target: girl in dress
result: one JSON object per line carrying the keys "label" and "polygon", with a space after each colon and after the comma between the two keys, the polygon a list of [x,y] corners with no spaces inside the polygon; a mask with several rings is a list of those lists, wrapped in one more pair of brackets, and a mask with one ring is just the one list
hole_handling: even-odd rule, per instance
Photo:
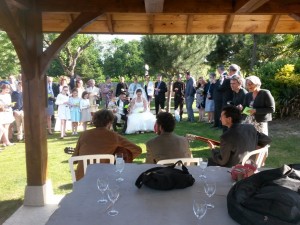
{"label": "girl in dress", "polygon": [[72,135],[77,135],[77,132],[78,124],[81,120],[80,105],[80,100],[81,100],[78,96],[78,91],[75,87],[72,91],[72,98],[71,96],[69,100],[70,112],[72,124]]}
{"label": "girl in dress", "polygon": [[81,117],[82,127],[83,125],[83,130],[84,132],[87,128],[87,124],[90,120],[91,121],[90,103],[89,98],[89,93],[86,91],[85,90],[82,94],[82,98],[80,102]]}
{"label": "girl in dress", "polygon": [[204,121],[205,109],[205,99],[204,90],[206,83],[206,81],[202,78],[204,77],[199,77],[198,83],[196,89],[196,106],[199,110],[199,122]]}
{"label": "girl in dress", "polygon": [[125,133],[128,134],[149,131],[154,131],[154,123],[155,125],[156,120],[155,116],[151,113],[148,107],[148,102],[147,102],[145,93],[143,89],[137,89],[130,104],[130,114],[128,115],[128,119],[127,128]]}
{"label": "girl in dress", "polygon": [[214,104],[213,95],[213,91],[215,86],[216,80],[215,81],[216,75],[215,73],[210,73],[209,77],[209,81],[205,86],[206,99],[205,102],[205,112],[207,112],[208,118],[208,123],[213,123],[215,106]]}
{"label": "girl in dress", "polygon": [[11,123],[15,120],[13,115],[11,97],[10,93],[11,89],[10,85],[8,84],[2,84],[1,89],[0,97],[1,107],[0,115],[1,119],[0,121],[2,125],[2,133],[3,131],[2,138],[2,143],[4,147],[7,146],[15,145],[15,144],[10,142],[9,139],[9,128]]}
{"label": "girl in dress", "polygon": [[66,136],[66,124],[67,120],[70,120],[70,116],[69,99],[68,94],[67,94],[69,90],[68,86],[63,86],[62,91],[60,94],[58,94],[55,104],[58,105],[58,117],[60,120],[60,130],[61,134],[60,139],[62,139]]}

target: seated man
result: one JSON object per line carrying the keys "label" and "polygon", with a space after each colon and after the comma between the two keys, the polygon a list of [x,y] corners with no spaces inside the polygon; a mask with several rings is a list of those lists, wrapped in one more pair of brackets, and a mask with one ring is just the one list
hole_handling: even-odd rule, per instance
{"label": "seated man", "polygon": [[[106,109],[95,112],[92,120],[93,124],[96,128],[84,131],[80,136],[77,143],[73,156],[85,155],[98,154],[114,154],[119,148],[126,149],[131,156],[132,154],[132,158],[135,158],[141,154],[142,149],[138,146],[112,131],[110,129],[114,120],[114,116],[112,112]],[[82,162],[79,162],[76,173],[77,180],[83,177],[83,167]]]}
{"label": "seated man", "polygon": [[129,102],[126,96],[126,92],[121,92],[119,98],[119,100],[117,100],[116,105],[117,107],[114,112],[115,117],[113,123],[113,127],[114,131],[117,131],[117,123],[118,125],[121,121],[122,120],[125,122],[121,133],[124,134],[127,128],[127,116],[128,112]]}
{"label": "seated man", "polygon": [[146,151],[147,149],[146,158],[146,163],[155,163],[160,160],[176,158],[188,158],[193,156],[190,150],[188,141],[185,137],[179,136],[173,133],[175,126],[175,120],[172,114],[165,112],[160,112],[157,116],[157,120],[155,125],[156,127],[156,131],[158,135],[157,137],[153,138],[146,142]]}
{"label": "seated man", "polygon": [[222,109],[221,118],[222,125],[229,128],[221,135],[220,140],[220,147],[216,149],[214,145],[210,142],[209,144],[212,150],[212,156],[213,157],[209,158],[208,165],[211,166],[217,165],[221,166],[230,167],[234,166],[242,162],[243,157],[249,152],[255,150],[258,146],[263,147],[271,143],[271,139],[266,135],[257,131],[253,125],[249,124],[241,124],[241,112],[236,106],[228,105]]}

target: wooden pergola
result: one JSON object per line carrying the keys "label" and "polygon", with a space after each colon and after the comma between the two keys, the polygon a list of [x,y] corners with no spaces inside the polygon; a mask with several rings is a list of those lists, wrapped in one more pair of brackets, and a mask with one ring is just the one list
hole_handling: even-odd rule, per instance
{"label": "wooden pergola", "polygon": [[[20,60],[23,75],[25,123],[27,185],[25,191],[24,205],[43,206],[47,201],[47,197],[52,188],[47,181],[47,145],[46,122],[46,107],[47,99],[45,82],[46,78],[45,73],[51,61],[64,45],[75,35],[79,33],[122,34],[233,34],[252,33],[261,34],[289,33],[300,34],[300,0],[294,0],[185,0],[63,0],[0,0],[0,29],[7,33],[14,46]],[[59,36],[47,49],[43,49],[43,32],[59,32]]]}

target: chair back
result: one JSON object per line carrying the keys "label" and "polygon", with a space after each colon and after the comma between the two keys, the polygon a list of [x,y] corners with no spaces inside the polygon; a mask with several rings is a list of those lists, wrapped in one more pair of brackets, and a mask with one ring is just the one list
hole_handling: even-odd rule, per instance
{"label": "chair back", "polygon": [[201,159],[199,158],[173,158],[175,159],[171,159],[159,160],[157,163],[157,164],[164,165],[176,163],[177,161],[181,160],[185,166],[193,166],[193,165],[197,166],[199,165],[199,161],[201,161]]}
{"label": "chair back", "polygon": [[72,180],[73,184],[76,180],[76,179],[74,167],[74,162],[83,161],[83,169],[85,175],[87,165],[96,163],[100,163],[100,160],[109,160],[110,165],[111,164],[114,164],[115,157],[111,154],[96,154],[92,155],[88,155],[74,156],[68,159],[69,163]]}
{"label": "chair back", "polygon": [[255,155],[255,160],[254,160],[257,166],[257,168],[259,168],[263,166],[265,161],[268,154],[268,151],[269,145],[266,145],[265,147],[255,150],[252,151],[248,153],[243,157],[242,164],[243,165],[249,160],[251,156]]}

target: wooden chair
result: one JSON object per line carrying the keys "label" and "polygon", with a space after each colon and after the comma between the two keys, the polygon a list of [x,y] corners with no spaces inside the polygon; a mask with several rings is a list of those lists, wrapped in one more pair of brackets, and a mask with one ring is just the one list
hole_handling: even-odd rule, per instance
{"label": "wooden chair", "polygon": [[242,164],[243,165],[253,156],[255,156],[255,158],[254,162],[256,163],[258,169],[259,168],[263,166],[268,154],[268,148],[271,146],[267,145],[265,147],[254,150],[248,153],[243,157]]}
{"label": "wooden chair", "polygon": [[177,161],[181,160],[185,166],[189,166],[193,165],[197,166],[199,165],[199,161],[202,159],[198,158],[173,158],[175,159],[171,159],[159,160],[157,163],[157,164],[164,165],[176,163]]}
{"label": "wooden chair", "polygon": [[74,162],[83,161],[83,169],[85,175],[87,165],[96,163],[100,163],[100,160],[109,160],[110,165],[111,164],[114,164],[115,157],[111,154],[97,154],[93,155],[90,155],[74,156],[68,159],[69,163],[72,180],[73,184],[76,180],[76,179],[74,167]]}

